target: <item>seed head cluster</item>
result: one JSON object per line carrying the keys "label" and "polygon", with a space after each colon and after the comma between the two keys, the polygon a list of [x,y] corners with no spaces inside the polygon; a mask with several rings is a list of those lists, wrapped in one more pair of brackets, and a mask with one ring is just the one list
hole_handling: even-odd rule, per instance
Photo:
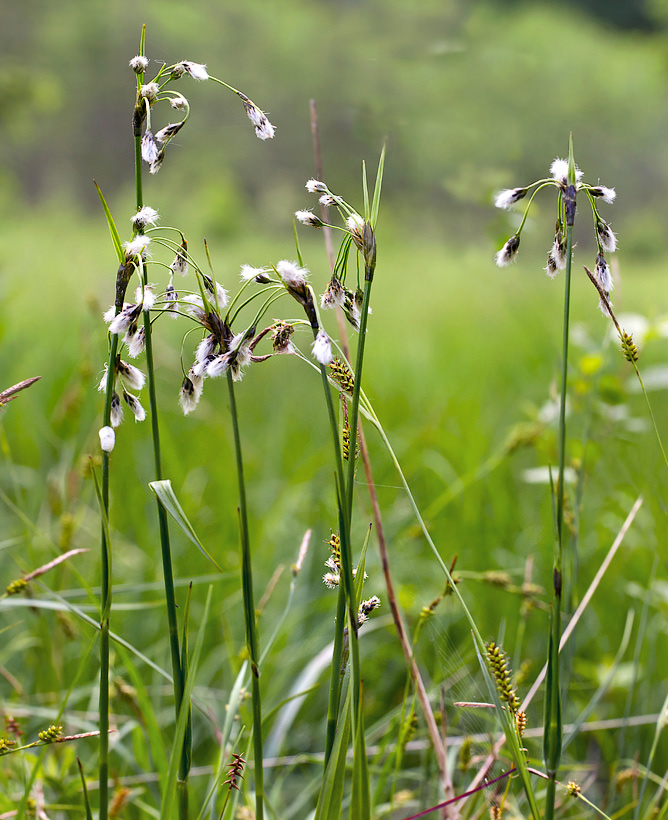
{"label": "seed head cluster", "polygon": [[509,209],[529,195],[528,201],[519,228],[504,244],[495,257],[496,265],[506,267],[516,260],[520,244],[521,234],[536,193],[544,187],[553,187],[557,193],[557,218],[553,243],[547,257],[545,272],[552,279],[568,265],[567,228],[573,224],[577,194],[586,195],[592,211],[597,252],[595,268],[596,278],[606,298],[599,301],[599,306],[604,315],[609,315],[609,296],[613,286],[612,276],[605,254],[614,253],[617,248],[617,238],[610,226],[599,214],[597,200],[611,205],[616,197],[615,189],[600,185],[592,186],[585,182],[582,170],[574,166],[572,179],[574,184],[569,184],[569,160],[558,158],[551,163],[548,178],[539,180],[527,186],[503,190],[496,195],[495,202],[496,208]]}

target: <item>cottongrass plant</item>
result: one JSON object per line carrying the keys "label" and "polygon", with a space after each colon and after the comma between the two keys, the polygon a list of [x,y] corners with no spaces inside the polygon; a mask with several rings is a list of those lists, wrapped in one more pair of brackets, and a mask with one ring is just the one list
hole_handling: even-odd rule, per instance
{"label": "cottongrass plant", "polygon": [[[155,378],[151,310],[163,313],[175,310],[177,297],[173,281],[174,274],[186,274],[188,265],[187,243],[183,235],[177,245],[169,238],[157,238],[156,243],[172,249],[176,255],[169,268],[170,280],[158,302],[148,276],[150,262],[148,251],[159,213],[143,201],[143,164],[153,175],[161,169],[170,142],[187,123],[191,111],[187,98],[172,86],[183,77],[188,76],[197,81],[212,80],[230,89],[239,96],[258,137],[263,140],[274,136],[274,129],[262,110],[245,95],[209,74],[203,64],[185,60],[171,65],[163,64],[150,80],[146,77],[150,62],[144,53],[145,33],[143,28],[139,54],[130,61],[130,67],[136,76],[136,96],[132,121],[135,152],[136,213],[131,218],[132,238],[123,244],[103,196],[99,191],[119,262],[114,304],[105,317],[109,323],[109,359],[99,387],[106,397],[100,440],[103,461],[100,500],[103,520],[102,554],[100,709],[100,819],[106,818],[108,810],[108,742],[109,620],[111,608],[111,549],[108,524],[110,455],[114,449],[116,430],[123,418],[123,401],[137,421],[143,421],[146,413],[136,393],[148,384],[154,458],[155,480],[152,485],[156,495],[169,634],[176,720],[183,724],[177,789],[180,820],[188,816],[188,779],[192,746],[190,708],[184,697],[187,681],[187,659],[185,649],[186,620],[183,626],[184,636],[180,643],[174,585],[167,510],[180,510],[169,484],[163,478]],[[153,125],[156,106],[166,104],[180,116],[155,132]],[[125,347],[132,358],[145,352],[147,374],[122,359],[118,349]],[[125,303],[126,292],[135,272],[139,280],[134,303]],[[261,764],[260,767],[258,795],[257,817],[262,818]],[[202,274],[199,281],[211,287],[211,279]],[[242,520],[245,515],[245,503],[242,492]],[[215,292],[216,303],[225,295]]]}
{"label": "cottongrass plant", "polygon": [[[278,355],[298,356],[320,372],[334,455],[336,513],[323,582],[337,594],[322,780],[315,815],[316,820],[339,820],[346,790],[348,746],[353,743],[349,813],[354,820],[372,818],[372,802],[364,723],[363,679],[360,662],[359,630],[381,603],[377,595],[363,596],[368,532],[355,561],[352,539],[355,476],[359,461],[358,426],[362,416],[377,430],[393,462],[417,520],[446,581],[446,593],[457,599],[470,625],[476,652],[514,765],[494,782],[518,776],[532,817],[554,817],[562,741],[559,663],[563,576],[566,438],[566,405],[571,269],[576,198],[585,194],[591,206],[597,247],[593,278],[602,312],[616,322],[610,301],[612,281],[606,255],[616,251],[616,237],[598,210],[598,201],[613,202],[614,190],[586,183],[574,160],[571,142],[568,160],[554,160],[548,179],[500,193],[495,204],[505,209],[529,198],[520,226],[495,257],[498,265],[505,266],[515,260],[530,205],[540,189],[551,187],[557,191],[557,222],[545,269],[550,278],[565,269],[566,277],[558,447],[559,461],[554,496],[553,592],[548,647],[544,725],[544,755],[547,783],[544,811],[539,808],[523,739],[527,719],[501,647],[485,642],[448,566],[432,539],[387,436],[362,386],[371,293],[376,267],[376,234],[384,161],[382,153],[372,196],[363,172],[363,207],[357,209],[321,179],[308,180],[306,190],[340,217],[340,224],[327,223],[311,210],[297,211],[295,221],[309,228],[339,230],[342,239],[325,290],[318,299],[297,241],[296,258],[241,268],[241,283],[234,296],[218,281],[210,262],[206,272],[192,255],[185,236],[178,229],[159,227],[159,212],[144,203],[142,173],[145,165],[153,175],[162,169],[170,141],[183,129],[191,113],[187,99],[172,86],[184,76],[196,81],[212,80],[237,94],[260,140],[275,136],[265,113],[240,91],[210,75],[205,65],[186,60],[160,69],[149,82],[142,38],[140,53],[130,64],[137,78],[134,118],[136,207],[130,239],[124,243],[101,195],[119,262],[114,305],[105,318],[109,325],[109,359],[99,387],[106,397],[100,440],[103,467],[100,500],[102,515],[102,583],[100,721],[100,817],[107,817],[109,629],[111,606],[111,553],[109,520],[109,463],[124,412],[140,422],[147,415],[138,393],[148,386],[156,478],[151,484],[157,500],[169,630],[176,722],[174,746],[163,808],[168,815],[175,785],[180,820],[189,816],[188,783],[192,749],[190,702],[198,649],[189,665],[187,646],[187,605],[179,634],[169,539],[168,516],[203,550],[162,473],[153,347],[153,323],[162,316],[182,317],[199,335],[191,357],[184,362],[179,402],[185,415],[195,412],[208,380],[226,378],[238,481],[242,587],[252,715],[247,747],[232,752],[222,743],[219,772],[199,816],[213,806],[218,781],[227,789],[220,816],[231,816],[237,791],[250,780],[246,763],[252,746],[255,819],[262,820],[265,810],[262,725],[261,668],[281,624],[261,652],[254,595],[243,452],[236,391],[247,370]],[[339,308],[358,336],[355,363],[350,362],[322,322],[323,312]],[[405,695],[395,765],[399,766],[414,721],[415,705]],[[442,808],[456,817],[457,803],[487,787],[482,769],[468,790],[414,817]],[[268,319],[276,302],[287,295],[298,304],[303,318]],[[156,130],[153,126],[156,108],[166,102],[181,118]],[[310,355],[303,355],[296,340],[303,327],[312,333]],[[626,357],[635,364],[637,352],[631,338],[619,331]],[[167,274],[167,285],[157,286],[150,281],[161,265]],[[145,355],[147,375],[125,359]],[[170,263],[153,261],[149,250],[170,253]],[[134,274],[138,280],[132,303],[125,299]],[[239,698],[246,672],[240,671],[234,690]],[[584,800],[577,783],[571,783],[567,793]]]}
{"label": "cottongrass plant", "polygon": [[[578,196],[586,196],[591,209],[597,250],[594,275],[588,272],[599,293],[599,306],[604,315],[611,316],[610,293],[614,285],[605,255],[617,250],[617,239],[610,226],[599,214],[597,199],[609,204],[615,201],[615,189],[586,183],[583,172],[575,165],[572,136],[569,142],[568,159],[555,159],[550,168],[550,177],[527,186],[501,191],[496,198],[495,206],[507,209],[529,196],[529,200],[518,228],[496,255],[496,264],[503,267],[516,260],[522,231],[535,196],[544,188],[557,189],[557,217],[553,244],[548,254],[545,271],[551,279],[560,271],[565,269],[565,287],[560,388],[558,443],[558,476],[553,491],[554,528],[553,567],[553,596],[548,643],[543,729],[543,753],[547,776],[547,787],[544,817],[551,820],[555,811],[557,775],[562,755],[563,731],[561,697],[560,652],[563,588],[573,580],[564,576],[564,551],[567,547],[564,519],[566,452],[566,425],[571,275],[573,251],[573,230]],[[626,340],[628,354],[633,362],[632,340]]]}

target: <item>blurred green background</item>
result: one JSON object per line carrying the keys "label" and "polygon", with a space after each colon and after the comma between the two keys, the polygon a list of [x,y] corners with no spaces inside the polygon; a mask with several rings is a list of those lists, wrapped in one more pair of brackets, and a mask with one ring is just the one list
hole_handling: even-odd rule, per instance
{"label": "blurred green background", "polygon": [[[666,216],[668,105],[668,3],[574,3],[368,0],[220,3],[63,1],[3,3],[0,50],[0,389],[34,374],[43,379],[1,412],[2,572],[8,579],[47,560],[59,544],[92,548],[77,564],[88,583],[97,577],[97,516],[86,459],[96,451],[103,399],[95,391],[107,353],[102,313],[113,299],[116,262],[92,180],[99,182],[124,237],[129,238],[134,192],[130,120],[135,80],[127,61],[137,53],[141,24],[147,23],[146,52],[155,64],[190,58],[249,95],[278,128],[274,141],[257,141],[237,99],[210,83],[180,82],[193,110],[157,177],[145,178],[145,201],[161,212],[161,223],[184,229],[196,256],[206,236],[220,280],[233,289],[241,263],[259,265],[295,256],[291,212],[316,204],[302,186],[314,173],[308,100],[317,102],[326,181],[361,208],[361,160],[374,170],[384,139],[388,140],[365,388],[390,436],[445,559],[468,573],[504,569],[520,582],[532,555],[534,581],[549,588],[551,561],[550,497],[545,484],[527,484],[525,470],[556,463],[555,432],[548,419],[558,382],[563,280],[549,281],[542,271],[553,237],[554,199],[538,196],[525,230],[517,265],[495,269],[492,256],[519,223],[518,215],[493,210],[494,192],[545,176],[553,158],[567,153],[569,131],[586,181],[616,187],[618,200],[600,211],[619,235],[613,301],[641,346],[657,420],[666,438]],[[577,602],[639,492],[647,503],[580,631],[568,721],[574,717],[603,677],[618,647],[627,609],[648,600],[647,631],[656,642],[656,656],[641,650],[641,680],[633,702],[656,712],[665,696],[656,683],[665,680],[665,585],[643,597],[653,571],[665,577],[666,474],[629,367],[617,353],[591,287],[578,271],[574,285],[569,456],[584,467]],[[278,565],[293,562],[305,528],[315,528],[297,606],[267,671],[269,709],[282,699],[301,667],[330,639],[333,602],[319,584],[334,509],[326,421],[319,384],[307,368],[287,357],[251,369],[239,389],[260,593]],[[218,711],[242,642],[231,443],[224,385],[208,382],[198,411],[184,420],[177,408],[182,330],[178,323],[159,322],[160,393],[166,471],[201,537],[231,575],[218,582],[211,642],[200,681]],[[117,437],[112,495],[118,583],[131,584],[131,599],[159,606],[159,593],[148,589],[157,572],[149,429],[126,420]],[[377,437],[369,436],[401,599],[412,622],[444,586],[413,523],[405,495]],[[14,704],[50,701],[82,645],[44,619],[31,638],[7,640],[1,665],[23,683],[23,695],[3,678],[0,690]],[[372,722],[400,700],[404,674],[390,625],[369,634],[367,652],[385,660],[368,668],[365,685]],[[479,578],[461,582],[486,637],[505,636],[512,647],[521,622],[519,597]],[[466,655],[468,629],[446,605],[420,658],[432,684],[447,678],[453,646]],[[161,620],[118,611],[113,626],[166,665],[167,648]],[[324,288],[328,268],[320,234],[301,230],[302,247],[317,290]],[[546,616],[534,609],[517,660],[544,656]],[[595,262],[590,217],[581,202],[575,268]],[[175,549],[178,578],[208,574],[209,566],[183,542]],[[629,731],[624,749],[605,737],[597,739],[608,763],[648,741],[650,729]],[[619,716],[626,703],[629,677],[618,679],[595,716]],[[286,751],[320,748],[320,733],[303,725],[283,744]],[[83,582],[67,566],[50,576],[49,584],[76,599]],[[268,623],[283,608],[287,573],[268,604]],[[362,485],[357,526],[361,538],[370,514]],[[369,594],[383,593],[374,549]],[[317,727],[326,695],[319,691],[314,714]],[[204,583],[196,585],[195,614],[204,599]],[[584,743],[572,757],[583,760],[590,752]],[[523,446],[503,449],[513,434]],[[296,315],[287,299],[280,315]]]}

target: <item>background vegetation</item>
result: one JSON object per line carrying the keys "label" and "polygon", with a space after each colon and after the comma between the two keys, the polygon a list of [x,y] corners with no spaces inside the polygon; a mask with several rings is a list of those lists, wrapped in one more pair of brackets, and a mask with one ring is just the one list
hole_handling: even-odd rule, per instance
{"label": "background vegetation", "polygon": [[[377,0],[222,4],[169,2],[114,2],[4,4],[0,46],[0,389],[32,375],[42,380],[2,411],[0,422],[0,577],[8,581],[72,545],[92,550],[44,578],[48,587],[96,616],[98,517],[87,457],[97,451],[102,402],[95,390],[107,352],[101,313],[112,302],[116,262],[91,179],[98,180],[121,228],[134,210],[130,118],[134,78],[126,63],[135,54],[141,22],[147,23],[147,53],[154,61],[199,60],[268,109],[278,132],[272,145],[255,141],[235,101],[194,84],[187,88],[193,114],[162,172],[147,183],[146,201],[196,242],[207,237],[219,276],[231,287],[241,266],[293,257],[291,214],[310,203],[302,185],[313,173],[308,101],[318,101],[326,180],[357,202],[361,158],[373,166],[385,136],[388,147],[365,387],[388,431],[446,563],[453,559],[484,636],[502,641],[530,683],[545,658],[546,613],[484,574],[502,569],[520,584],[531,559],[534,581],[549,591],[551,577],[550,501],[546,483],[530,483],[527,471],[556,461],[552,415],[559,364],[562,287],[542,274],[555,216],[548,196],[533,210],[516,266],[499,271],[492,257],[516,225],[515,215],[492,211],[492,193],[545,175],[573,131],[577,161],[590,180],[617,187],[618,201],[604,211],[620,237],[613,302],[641,347],[641,361],[663,437],[667,437],[665,194],[668,186],[666,4],[566,4]],[[591,287],[578,272],[575,285],[569,456],[584,465],[574,606],[590,581],[638,494],[646,501],[579,630],[564,720],[573,721],[612,667],[630,607],[636,610],[633,640],[591,719],[656,714],[666,697],[666,474],[629,368],[618,353]],[[287,356],[250,370],[239,391],[259,592],[284,568],[259,621],[265,638],[286,600],[289,571],[306,528],[315,530],[288,622],[265,669],[267,710],[281,703],[306,665],[330,640],[334,603],[320,582],[334,503],[320,386],[303,365]],[[219,577],[186,542],[176,543],[178,582],[194,580],[193,623],[213,582],[214,600],[196,692],[220,726],[243,646],[231,440],[223,388],[211,383],[197,412],[184,420],[175,403],[181,380],[180,330],[163,324],[159,352],[166,471],[199,534],[226,571]],[[116,610],[111,626],[165,668],[169,664],[159,580],[147,428],[125,422],[114,455],[125,470],[112,478]],[[50,722],[93,631],[64,611],[5,607],[1,617],[0,692],[5,708],[31,736]],[[372,433],[369,439],[400,597],[413,629],[421,609],[443,591],[389,459]],[[467,627],[455,605],[446,599],[420,641],[418,656],[434,692],[445,684],[447,703],[480,695]],[[381,737],[402,698],[405,674],[386,610],[361,642],[371,737]],[[587,764],[593,798],[605,804],[614,770],[646,759],[655,727],[585,733],[569,749],[567,762]],[[270,748],[276,755],[321,751],[327,688],[322,677],[290,727]],[[120,730],[111,771],[122,782],[136,773],[142,725],[119,681],[113,706]],[[82,816],[73,749],[49,749],[46,791],[65,816]],[[292,764],[269,777],[282,817],[305,817],[314,769]],[[76,731],[95,728],[96,661],[93,654],[68,706],[67,725]],[[303,255],[321,289],[327,280],[327,260],[318,236],[304,235]],[[169,721],[169,690],[152,670],[140,670],[160,718]],[[216,735],[202,719],[194,765],[210,763]],[[579,224],[575,266],[594,264],[589,225]],[[378,558],[371,550],[368,591],[384,598]],[[3,762],[3,788],[12,794],[26,770]],[[416,751],[401,785],[415,789],[421,761]],[[95,744],[75,750],[94,770]],[[668,763],[663,744],[653,769],[661,775]],[[116,656],[114,671],[127,682],[125,660]],[[629,805],[630,793],[621,791],[610,806]],[[541,725],[539,701],[529,723]],[[361,484],[358,502],[369,506]]]}

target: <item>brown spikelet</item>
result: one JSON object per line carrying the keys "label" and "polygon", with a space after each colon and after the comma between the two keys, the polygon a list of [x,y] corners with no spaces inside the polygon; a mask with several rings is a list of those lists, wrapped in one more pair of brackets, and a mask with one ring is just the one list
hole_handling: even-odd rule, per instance
{"label": "brown spikelet", "polygon": [[494,678],[499,696],[508,706],[510,710],[513,714],[517,713],[520,703],[511,682],[511,673],[507,657],[503,650],[492,641],[486,644],[488,665]]}
{"label": "brown spikelet", "polygon": [[618,771],[618,772],[615,778],[615,788],[619,793],[625,785],[633,780],[637,777],[637,771],[632,768],[626,768]]}
{"label": "brown spikelet", "polygon": [[633,341],[632,335],[622,330],[620,332],[621,348],[624,356],[627,361],[634,363],[638,361],[639,355],[637,347]]}
{"label": "brown spikelet", "polygon": [[580,795],[581,791],[581,787],[576,781],[570,780],[567,785],[567,790],[569,795],[576,797]]}
{"label": "brown spikelet", "polygon": [[340,539],[339,535],[331,531],[331,535],[329,540],[325,542],[329,545],[330,549],[331,556],[336,564],[336,565],[340,567],[341,549]]}
{"label": "brown spikelet", "polygon": [[237,789],[235,790],[240,790],[236,780],[239,778],[243,779],[243,770],[246,762],[240,754],[234,753],[232,755],[232,760],[228,765],[228,779],[224,781],[224,785],[228,785],[228,790]]}
{"label": "brown spikelet", "polygon": [[516,725],[518,734],[521,738],[523,736],[526,728],[527,722],[527,714],[523,711],[518,711],[516,714]]}
{"label": "brown spikelet", "polygon": [[342,452],[344,460],[347,461],[349,460],[350,450],[350,427],[346,416],[344,423],[342,434]]}
{"label": "brown spikelet", "polygon": [[345,393],[352,395],[354,386],[354,376],[347,364],[337,356],[329,365],[332,372],[332,377]]}
{"label": "brown spikelet", "polygon": [[497,804],[491,804],[489,810],[490,820],[501,820],[502,814],[502,807]]}
{"label": "brown spikelet", "polygon": [[108,816],[111,818],[120,816],[121,813],[127,804],[131,791],[128,787],[118,787],[115,791],[109,809]]}

